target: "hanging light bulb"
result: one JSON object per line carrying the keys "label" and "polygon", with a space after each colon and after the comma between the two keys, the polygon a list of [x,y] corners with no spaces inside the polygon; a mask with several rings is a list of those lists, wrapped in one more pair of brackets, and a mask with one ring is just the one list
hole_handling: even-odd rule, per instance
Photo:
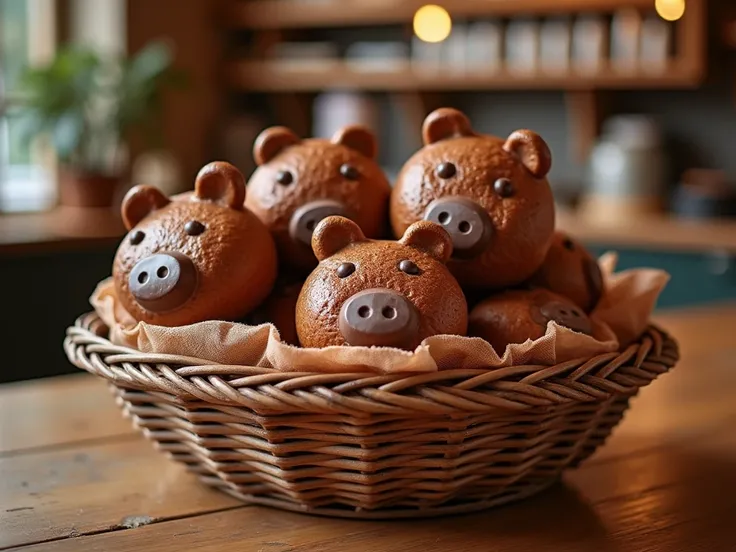
{"label": "hanging light bulb", "polygon": [[442,42],[450,35],[452,26],[452,21],[448,12],[440,6],[436,5],[425,5],[417,10],[413,19],[413,28],[416,35],[422,41],[433,43]]}
{"label": "hanging light bulb", "polygon": [[658,15],[663,19],[667,21],[675,21],[681,18],[685,11],[685,0],[655,0],[655,8]]}

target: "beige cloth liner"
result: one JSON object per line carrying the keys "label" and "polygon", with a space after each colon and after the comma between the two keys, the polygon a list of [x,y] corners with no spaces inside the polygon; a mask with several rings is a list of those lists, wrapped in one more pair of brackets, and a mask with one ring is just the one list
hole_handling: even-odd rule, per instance
{"label": "beige cloth liner", "polygon": [[198,358],[216,364],[272,367],[282,371],[327,372],[429,372],[446,369],[492,368],[523,364],[552,365],[569,360],[618,350],[640,335],[646,327],[657,299],[669,279],[669,275],[659,269],[638,269],[614,273],[617,257],[609,252],[599,260],[605,284],[605,293],[593,315],[594,337],[580,334],[550,322],[544,336],[536,340],[508,346],[501,358],[484,339],[445,335],[427,338],[413,353],[394,349],[338,346],[321,349],[308,349],[295,347],[281,343],[277,329],[271,324],[252,326],[231,322],[209,321],[181,327],[165,327],[136,322],[117,301],[112,280],[108,278],[99,284],[90,300],[97,313],[110,329],[110,339],[113,343],[148,353],[173,354]]}

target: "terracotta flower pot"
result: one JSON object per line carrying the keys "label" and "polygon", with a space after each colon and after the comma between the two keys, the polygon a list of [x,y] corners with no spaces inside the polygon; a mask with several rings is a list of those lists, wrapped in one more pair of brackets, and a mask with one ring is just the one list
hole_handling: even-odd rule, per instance
{"label": "terracotta flower pot", "polygon": [[121,183],[121,178],[117,176],[78,172],[70,169],[62,169],[59,178],[59,204],[63,206],[80,207],[92,207],[96,208],[112,206]]}

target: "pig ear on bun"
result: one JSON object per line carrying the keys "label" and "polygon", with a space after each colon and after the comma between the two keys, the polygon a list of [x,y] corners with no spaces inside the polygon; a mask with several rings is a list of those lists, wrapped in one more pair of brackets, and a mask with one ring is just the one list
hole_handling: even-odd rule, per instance
{"label": "pig ear on bun", "polygon": [[465,114],[458,110],[451,108],[440,108],[430,113],[424,120],[422,131],[423,141],[425,145],[432,144],[450,138],[462,136],[472,136],[475,134],[468,118]]}
{"label": "pig ear on bun", "polygon": [[265,129],[260,133],[255,142],[253,149],[253,156],[255,161],[258,166],[268,163],[280,153],[289,147],[298,143],[300,140],[293,131],[285,127],[276,126]]}
{"label": "pig ear on bun", "polygon": [[453,249],[452,239],[445,229],[436,223],[428,221],[418,221],[409,226],[402,237],[399,241],[404,245],[419,249],[435,258],[440,262],[445,263],[450,259]]}
{"label": "pig ear on bun", "polygon": [[122,219],[128,231],[136,226],[151,213],[168,205],[170,201],[160,190],[152,186],[144,185],[138,185],[129,190],[122,201],[121,211]]}
{"label": "pig ear on bun", "polygon": [[552,160],[549,148],[545,141],[535,132],[528,130],[517,130],[510,134],[503,147],[504,150],[516,156],[533,176],[537,178],[544,178],[548,173],[551,168]]}
{"label": "pig ear on bun", "polygon": [[318,223],[313,233],[312,240],[312,249],[319,262],[335,254],[351,244],[367,240],[358,225],[350,219],[339,216],[329,216]]}
{"label": "pig ear on bun", "polygon": [[243,175],[237,168],[227,162],[212,162],[202,168],[196,178],[194,197],[199,200],[210,201],[235,210],[243,210],[243,205],[246,193],[245,182]]}
{"label": "pig ear on bun", "polygon": [[377,152],[377,142],[375,136],[368,128],[357,125],[351,125],[343,128],[337,131],[332,138],[332,143],[343,145],[357,152],[370,159],[375,159]]}

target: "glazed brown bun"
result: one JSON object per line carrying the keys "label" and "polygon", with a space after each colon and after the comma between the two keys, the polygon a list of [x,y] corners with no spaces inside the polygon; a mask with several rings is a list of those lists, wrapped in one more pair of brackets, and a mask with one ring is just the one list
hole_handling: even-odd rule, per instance
{"label": "glazed brown bun", "polygon": [[311,248],[311,236],[318,222],[329,215],[340,215],[354,220],[369,239],[385,236],[390,185],[376,160],[377,148],[375,137],[370,130],[360,126],[345,126],[330,139],[300,139],[288,128],[274,127],[264,130],[256,140],[253,153],[258,167],[249,180],[246,207],[255,213],[272,233],[278,249],[280,261],[285,270],[306,275],[318,264]]}
{"label": "glazed brown bun", "polygon": [[244,208],[245,184],[242,174],[229,163],[215,162],[204,167],[196,178],[195,191],[168,198],[157,189],[149,186],[136,186],[128,192],[122,204],[122,218],[129,232],[118,248],[114,261],[113,272],[116,293],[122,305],[136,320],[163,326],[179,326],[207,320],[239,320],[263,301],[270,292],[276,277],[277,263],[275,246],[268,230],[254,214]]}
{"label": "glazed brown bun", "polygon": [[551,246],[541,267],[532,277],[529,282],[533,286],[542,287],[570,299],[587,313],[592,312],[602,295],[604,287],[601,271],[598,264],[591,254],[578,242],[562,232],[556,232]]}
{"label": "glazed brown bun", "polygon": [[533,131],[517,130],[505,138],[476,134],[464,113],[444,107],[429,114],[423,125],[424,147],[406,162],[399,175],[391,196],[390,215],[394,235],[400,238],[410,225],[419,220],[430,220],[443,226],[453,238],[453,256],[447,265],[463,287],[487,290],[500,289],[517,285],[528,279],[541,265],[547,253],[554,230],[554,205],[552,191],[546,178],[551,166],[551,154],[544,140]]}
{"label": "glazed brown bun", "polygon": [[306,347],[324,347],[332,345],[386,346],[413,350],[427,337],[437,334],[465,335],[467,328],[467,305],[461,288],[444,264],[451,254],[452,244],[448,235],[440,226],[426,221],[420,221],[409,227],[400,241],[379,241],[366,239],[357,224],[343,217],[330,217],[321,221],[314,232],[313,250],[320,263],[306,280],[297,303],[296,327],[301,344]]}
{"label": "glazed brown bun", "polygon": [[257,310],[252,319],[251,324],[272,323],[278,330],[282,342],[296,346],[300,345],[296,331],[296,306],[298,297],[302,287],[303,282],[291,283],[282,283],[277,281],[273,292]]}
{"label": "glazed brown bun", "polygon": [[508,345],[541,338],[545,333],[549,322],[554,321],[560,325],[581,333],[592,335],[592,323],[582,309],[566,298],[543,289],[506,291],[492,296],[478,304],[471,312],[469,318],[469,335],[482,338],[489,342],[501,357]]}

